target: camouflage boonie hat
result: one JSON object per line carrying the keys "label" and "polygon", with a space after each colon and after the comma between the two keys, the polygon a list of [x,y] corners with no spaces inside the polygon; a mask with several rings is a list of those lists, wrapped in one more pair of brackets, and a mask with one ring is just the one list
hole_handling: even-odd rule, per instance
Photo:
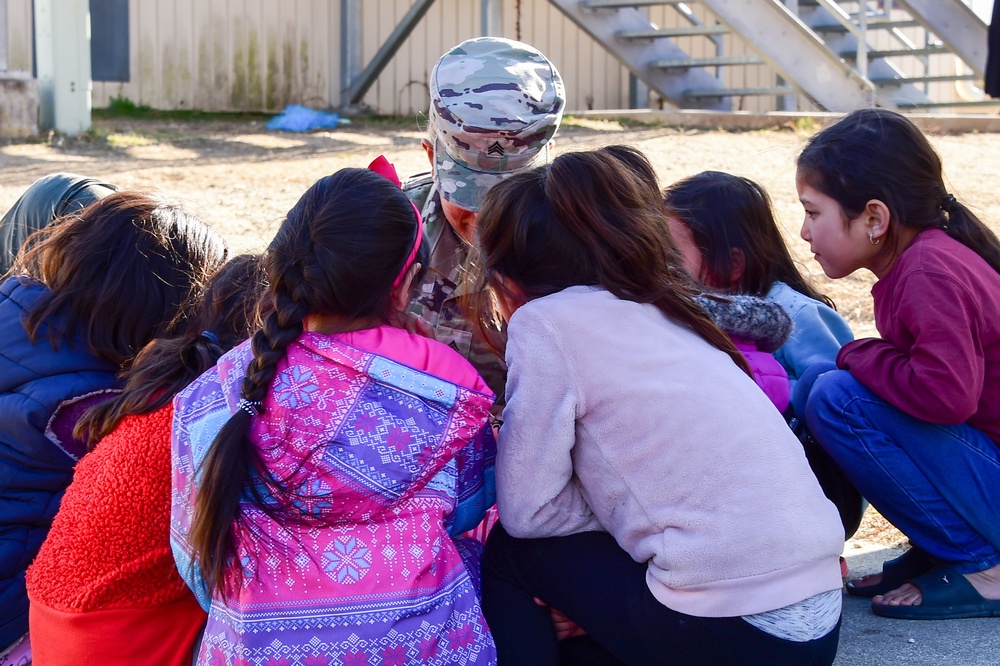
{"label": "camouflage boonie hat", "polygon": [[565,107],[565,91],[562,79],[555,67],[538,50],[524,43],[495,37],[483,37],[465,41],[442,56],[431,73],[429,127],[434,142],[435,180],[444,199],[466,210],[478,212],[483,196],[492,185],[519,170],[547,163],[550,159],[548,145],[560,122]]}

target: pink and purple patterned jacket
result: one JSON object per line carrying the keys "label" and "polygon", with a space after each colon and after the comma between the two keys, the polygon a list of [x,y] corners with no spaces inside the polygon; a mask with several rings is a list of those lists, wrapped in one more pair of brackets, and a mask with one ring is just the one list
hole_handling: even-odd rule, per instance
{"label": "pink and purple patterned jacket", "polygon": [[238,407],[239,387],[252,356],[249,342],[237,347],[175,398],[171,541],[180,572],[210,613],[196,664],[284,665],[397,664],[494,664],[495,649],[477,597],[478,562],[463,539],[451,537],[476,525],[494,500],[492,470],[496,446],[487,419],[493,396],[470,364],[446,346],[389,326],[335,335],[303,333],[279,364],[261,415],[253,419],[248,438],[259,449],[269,473],[283,481],[284,493],[259,480],[257,487],[269,510],[256,505],[246,493],[237,544],[243,579],[233,593],[206,592],[193,563],[188,537],[199,480],[198,467],[216,434]]}

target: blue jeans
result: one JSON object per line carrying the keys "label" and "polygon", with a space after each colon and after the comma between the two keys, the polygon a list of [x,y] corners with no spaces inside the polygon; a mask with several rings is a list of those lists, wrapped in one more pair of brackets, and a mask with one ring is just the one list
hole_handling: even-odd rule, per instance
{"label": "blue jeans", "polygon": [[[801,442],[809,464],[826,497],[837,507],[845,532],[845,540],[851,538],[857,531],[863,519],[868,503],[840,466],[817,441],[806,426],[804,416],[799,416],[794,431]],[[806,413],[807,398],[817,377],[826,372],[837,369],[833,362],[820,362],[812,365],[801,375],[794,388],[791,399],[794,414],[802,415]]]}
{"label": "blue jeans", "polygon": [[1000,447],[984,433],[966,424],[952,425],[932,424],[913,417],[890,405],[856,380],[848,371],[834,370],[818,377],[809,392],[805,413],[806,423],[812,434],[877,510],[927,553],[954,564],[961,573],[973,573],[1000,564]]}

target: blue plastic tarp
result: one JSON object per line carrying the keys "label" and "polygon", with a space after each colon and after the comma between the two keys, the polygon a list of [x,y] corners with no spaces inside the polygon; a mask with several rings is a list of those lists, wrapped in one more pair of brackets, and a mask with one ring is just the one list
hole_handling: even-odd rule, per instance
{"label": "blue plastic tarp", "polygon": [[271,119],[266,125],[267,130],[279,130],[293,132],[305,132],[316,129],[325,128],[335,128],[341,124],[347,124],[349,120],[340,118],[337,113],[320,111],[303,106],[294,104],[286,106],[282,113]]}

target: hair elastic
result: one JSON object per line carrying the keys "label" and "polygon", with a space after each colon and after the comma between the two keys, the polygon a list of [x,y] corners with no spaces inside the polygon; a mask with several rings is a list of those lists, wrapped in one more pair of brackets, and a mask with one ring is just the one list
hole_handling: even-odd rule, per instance
{"label": "hair elastic", "polygon": [[[398,287],[403,281],[408,271],[414,262],[422,240],[423,223],[421,214],[414,203],[410,202],[416,217],[417,225],[414,243],[400,272],[392,284],[393,288]],[[368,169],[382,176],[401,189],[401,182],[393,165],[383,156],[379,156],[369,165]]]}
{"label": "hair elastic", "polygon": [[239,409],[244,411],[251,416],[259,416],[261,412],[262,402],[260,401],[251,401],[244,398],[240,398],[239,405]]}
{"label": "hair elastic", "polygon": [[219,340],[217,336],[210,331],[206,330],[201,333],[201,337],[205,338],[209,342],[215,345],[220,345]]}
{"label": "hair elastic", "polygon": [[940,207],[946,212],[950,214],[954,209],[957,202],[956,198],[951,193],[946,193],[941,202]]}

